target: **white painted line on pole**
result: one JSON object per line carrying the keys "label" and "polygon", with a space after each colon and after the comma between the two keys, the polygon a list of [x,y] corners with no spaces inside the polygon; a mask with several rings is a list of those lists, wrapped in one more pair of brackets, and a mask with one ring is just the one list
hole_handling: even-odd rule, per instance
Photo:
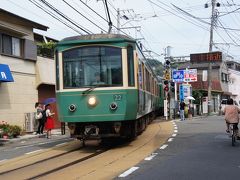
{"label": "white painted line on pole", "polygon": [[169,138],[168,141],[169,142],[173,141],[173,138]]}
{"label": "white painted line on pole", "polygon": [[172,137],[176,137],[178,135],[176,134],[172,134]]}
{"label": "white painted line on pole", "polygon": [[153,159],[158,153],[152,153],[152,154],[144,159],[144,160],[148,160],[148,161]]}
{"label": "white painted line on pole", "polygon": [[165,144],[163,145],[158,149],[164,149],[169,145]]}
{"label": "white painted line on pole", "polygon": [[139,168],[140,167],[133,167],[129,169],[123,173],[118,176],[119,177],[126,177],[127,176]]}
{"label": "white painted line on pole", "polygon": [[0,163],[6,161],[8,159],[2,159],[4,160],[0,160]]}
{"label": "white painted line on pole", "polygon": [[55,146],[61,146],[67,144],[67,142],[63,142],[65,143],[58,144]]}
{"label": "white painted line on pole", "polygon": [[24,154],[31,154],[42,151],[42,149],[40,149],[38,150],[26,153]]}

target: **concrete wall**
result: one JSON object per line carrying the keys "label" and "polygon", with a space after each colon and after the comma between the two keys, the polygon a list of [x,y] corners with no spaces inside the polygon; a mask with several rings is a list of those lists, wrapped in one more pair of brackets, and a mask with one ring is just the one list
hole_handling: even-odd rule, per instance
{"label": "concrete wall", "polygon": [[5,121],[9,123],[10,124],[18,125],[22,127],[24,127],[25,122],[25,118],[24,114],[30,112],[34,112],[34,103],[37,101],[38,97],[38,91],[36,90],[35,83],[35,75],[32,75],[20,73],[12,73],[14,80],[14,82],[4,83],[0,83],[0,121]]}

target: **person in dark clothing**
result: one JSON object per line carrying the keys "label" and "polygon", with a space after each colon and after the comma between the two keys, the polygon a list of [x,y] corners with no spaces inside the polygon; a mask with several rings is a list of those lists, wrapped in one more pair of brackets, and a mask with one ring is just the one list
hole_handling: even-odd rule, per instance
{"label": "person in dark clothing", "polygon": [[45,123],[45,119],[44,121],[43,116],[44,110],[42,108],[40,103],[38,102],[36,103],[35,104],[36,114],[35,118],[38,122],[38,129],[36,133],[37,134],[43,134],[44,127]]}
{"label": "person in dark clothing", "polygon": [[180,115],[181,121],[185,120],[184,110],[185,108],[185,103],[182,101],[181,100],[179,107],[180,105],[179,109],[180,111]]}

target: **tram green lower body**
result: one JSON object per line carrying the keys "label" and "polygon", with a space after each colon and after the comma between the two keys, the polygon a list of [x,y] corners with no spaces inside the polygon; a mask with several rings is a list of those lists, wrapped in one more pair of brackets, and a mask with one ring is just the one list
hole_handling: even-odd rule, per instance
{"label": "tram green lower body", "polygon": [[[62,92],[57,92],[57,103],[59,115],[59,120],[62,122],[97,122],[116,121],[133,120],[137,119],[137,118],[140,113],[142,117],[143,116],[153,109],[157,109],[158,107],[159,100],[158,100],[150,95],[144,94],[142,95],[148,98],[151,98],[152,103],[150,108],[146,111],[139,108],[139,91],[136,89],[128,89],[126,90],[94,90],[90,92],[86,92],[85,95],[82,91]],[[88,103],[90,97],[96,97],[96,105],[91,107]],[[116,103],[117,107],[114,111],[109,107],[112,103]],[[69,108],[70,105],[75,105],[76,109],[75,111],[70,111]]]}
{"label": "tram green lower body", "polygon": [[[137,90],[96,90],[98,91],[93,91],[84,94],[80,91],[70,92],[57,92],[57,101],[60,121],[67,122],[91,122],[112,121],[116,121],[136,118],[137,110],[137,102],[138,95]],[[88,103],[90,97],[96,97],[96,105],[91,107]],[[69,107],[72,103],[76,106],[76,110],[72,113],[69,109]],[[111,110],[110,106],[114,101],[117,105],[116,110]]]}

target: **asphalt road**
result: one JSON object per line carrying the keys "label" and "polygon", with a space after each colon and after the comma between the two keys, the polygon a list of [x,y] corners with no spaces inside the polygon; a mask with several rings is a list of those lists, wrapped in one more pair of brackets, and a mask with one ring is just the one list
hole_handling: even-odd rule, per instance
{"label": "asphalt road", "polygon": [[53,136],[50,140],[45,137],[44,136],[39,138],[37,137],[36,137],[29,139],[25,139],[11,143],[0,146],[0,162],[17,157],[21,156],[22,155],[49,148],[53,147],[66,142],[72,141],[72,139],[68,137],[70,136],[68,135],[55,135],[57,136]]}
{"label": "asphalt road", "polygon": [[191,120],[187,120],[182,122],[176,120],[175,131],[175,135],[171,140],[157,150],[156,151],[151,158],[145,160],[125,172],[115,179],[131,179],[144,180],[148,179],[155,180],[205,180],[217,180],[236,179],[240,179],[240,140],[235,147],[231,147],[231,140],[225,131],[226,129],[223,117],[217,116],[212,116],[210,117],[203,117]]}

